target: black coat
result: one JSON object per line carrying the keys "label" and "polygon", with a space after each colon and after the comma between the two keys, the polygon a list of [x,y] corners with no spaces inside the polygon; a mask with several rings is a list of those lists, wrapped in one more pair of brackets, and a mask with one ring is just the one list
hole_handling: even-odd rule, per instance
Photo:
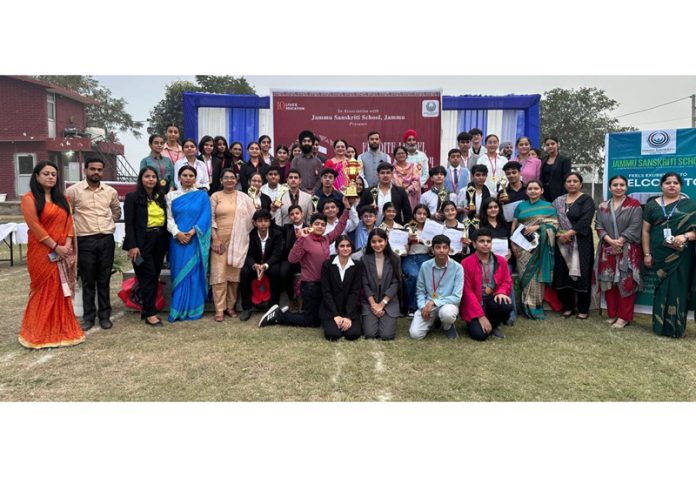
{"label": "black coat", "polygon": [[[131,192],[126,195],[124,203],[124,213],[125,235],[122,247],[125,251],[135,248],[143,248],[145,241],[145,237],[148,219],[148,208],[146,202],[138,203],[138,192]],[[166,226],[166,217],[167,213],[166,206],[164,206],[165,228]]]}
{"label": "black coat", "polygon": [[[222,162],[220,158],[216,156],[212,156],[212,173],[210,179],[209,177],[210,183],[209,195],[211,195],[218,190],[222,190],[222,186],[220,181],[221,177],[220,176],[222,168]],[[205,162],[202,156],[198,158],[204,162]]]}
{"label": "black coat", "polygon": [[341,282],[339,270],[337,266],[332,264],[334,258],[330,258],[322,264],[321,279],[322,300],[319,311],[319,316],[322,321],[332,320],[336,316],[341,316],[356,320],[360,319],[359,297],[362,284],[363,266],[360,261],[354,261],[355,265],[348,268],[345,272],[344,280]]}
{"label": "black coat", "polygon": [[[391,192],[391,201],[396,209],[397,213],[395,220],[397,223],[406,224],[412,220],[412,211],[406,190],[395,185],[392,185]],[[371,191],[377,187],[371,187],[371,188],[364,190],[357,208],[367,205],[371,205],[375,202]]]}
{"label": "black coat", "polygon": [[295,232],[294,224],[284,224],[281,229],[283,240],[282,259],[287,262],[290,251],[294,245],[297,239]]}
{"label": "black coat", "polygon": [[244,266],[251,267],[255,264],[262,264],[267,263],[270,267],[280,263],[282,259],[283,245],[283,237],[281,232],[271,227],[269,230],[269,235],[266,244],[264,253],[262,253],[261,242],[257,229],[252,230],[249,235],[249,246]]}
{"label": "black coat", "polygon": [[257,167],[253,166],[250,162],[243,163],[240,169],[240,180],[243,192],[247,193],[249,186],[249,180],[254,173],[259,172],[262,176],[262,180],[264,184],[266,181],[266,173],[270,167],[261,159],[260,159]]}
{"label": "black coat", "polygon": [[549,174],[544,172],[544,167],[547,163],[548,157],[545,157],[542,161],[541,174],[540,178],[544,188],[544,199],[549,202],[553,202],[558,197],[565,194],[564,178],[571,170],[571,162],[570,158],[563,156],[559,154],[556,159]]}

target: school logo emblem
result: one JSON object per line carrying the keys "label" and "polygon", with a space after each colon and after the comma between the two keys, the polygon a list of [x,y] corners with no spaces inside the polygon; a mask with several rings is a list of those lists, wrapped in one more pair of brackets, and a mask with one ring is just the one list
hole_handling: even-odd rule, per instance
{"label": "school logo emblem", "polygon": [[641,150],[641,155],[666,154],[675,154],[677,147],[677,137],[675,129],[671,129],[667,130],[662,130],[642,131]]}
{"label": "school logo emblem", "polygon": [[422,117],[439,117],[439,102],[436,100],[424,100],[422,103]]}

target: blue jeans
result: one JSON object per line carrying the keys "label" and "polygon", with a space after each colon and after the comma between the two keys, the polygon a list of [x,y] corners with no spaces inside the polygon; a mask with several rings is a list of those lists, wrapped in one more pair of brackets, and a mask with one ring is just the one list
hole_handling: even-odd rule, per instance
{"label": "blue jeans", "polygon": [[402,258],[402,267],[405,278],[405,283],[408,307],[409,311],[417,309],[416,287],[419,270],[424,262],[430,259],[429,254],[417,254],[413,255],[408,255]]}

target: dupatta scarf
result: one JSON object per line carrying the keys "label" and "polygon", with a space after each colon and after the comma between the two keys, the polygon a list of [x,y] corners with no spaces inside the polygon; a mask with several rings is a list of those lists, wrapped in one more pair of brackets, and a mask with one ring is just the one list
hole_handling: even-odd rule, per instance
{"label": "dupatta scarf", "polygon": [[515,211],[515,216],[520,224],[527,226],[539,225],[539,244],[530,251],[520,250],[518,257],[518,264],[521,272],[520,277],[521,287],[526,287],[533,278],[539,283],[551,284],[554,267],[554,254],[555,234],[559,223],[556,209],[548,202],[539,199],[534,205],[529,201],[525,201],[519,204]]}
{"label": "dupatta scarf", "polygon": [[[599,244],[594,265],[596,294],[608,290],[618,285],[621,296],[626,297],[634,294],[642,287],[641,270],[643,255],[641,246],[642,216],[642,210],[639,200],[626,196],[618,209],[614,209],[612,199],[607,200],[599,205],[596,217],[596,227],[599,238]],[[603,240],[607,236],[615,240],[623,236],[626,241],[620,253],[615,253],[610,245]]]}
{"label": "dupatta scarf", "polygon": [[207,292],[207,277],[211,236],[211,219],[212,214],[208,194],[201,189],[184,194],[173,200],[171,205],[173,217],[180,231],[196,230],[189,244],[181,244],[172,236],[170,244],[170,256],[172,283],[172,301],[168,321],[198,319],[203,315],[205,299]]}

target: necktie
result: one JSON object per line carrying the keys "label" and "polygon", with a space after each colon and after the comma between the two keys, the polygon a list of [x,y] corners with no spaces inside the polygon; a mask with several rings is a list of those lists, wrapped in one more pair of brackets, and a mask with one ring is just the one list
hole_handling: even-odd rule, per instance
{"label": "necktie", "polygon": [[458,169],[456,166],[454,169],[453,176],[454,191],[456,194],[458,187]]}

